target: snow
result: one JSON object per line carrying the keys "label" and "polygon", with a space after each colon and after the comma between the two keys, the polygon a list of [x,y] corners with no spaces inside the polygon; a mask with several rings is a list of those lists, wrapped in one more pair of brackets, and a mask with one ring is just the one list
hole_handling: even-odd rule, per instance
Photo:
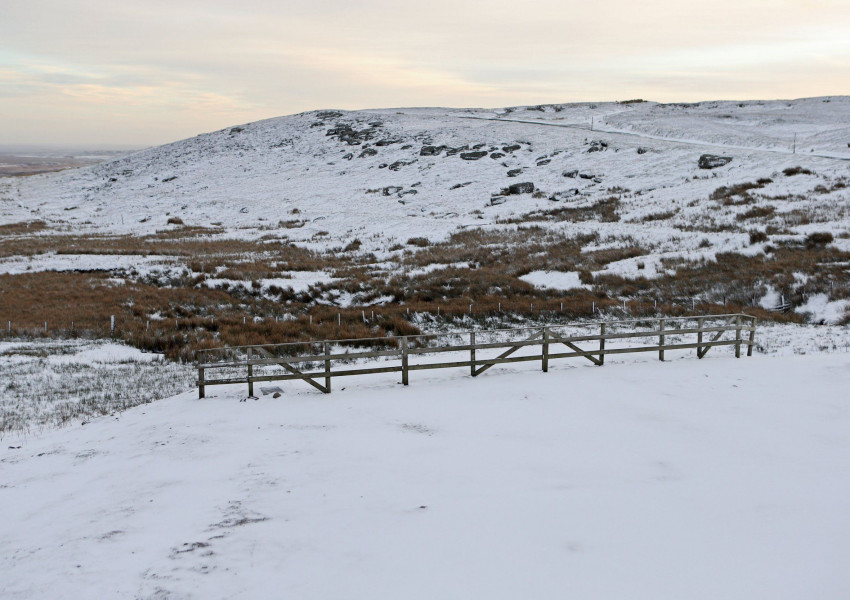
{"label": "snow", "polygon": [[0,522],[0,594],[5,598],[279,598],[282,592],[296,598],[617,598],[770,599],[845,598],[850,587],[850,522],[846,505],[850,492],[850,423],[848,354],[741,358],[715,351],[703,360],[612,362],[601,369],[572,362],[553,362],[548,374],[496,368],[473,380],[461,370],[417,374],[404,389],[390,376],[378,376],[323,396],[300,383],[285,384],[283,398],[241,402],[245,389],[221,387],[203,401],[189,393],[39,437],[11,440],[1,449],[3,518]]}
{"label": "snow", "polygon": [[850,311],[850,300],[843,300],[829,301],[827,294],[815,294],[808,298],[805,304],[795,308],[795,312],[810,315],[810,321],[816,323],[834,324],[838,323],[847,316],[848,311]]}
{"label": "snow", "polygon": [[[263,291],[267,291],[272,285],[282,289],[289,289],[296,293],[307,291],[310,287],[321,284],[328,284],[337,281],[331,274],[324,271],[282,271],[280,277],[261,279],[257,280]],[[247,280],[238,280],[223,278],[208,278],[202,284],[211,288],[226,286],[244,287],[249,290],[254,282]]]}
{"label": "snow", "polygon": [[520,279],[536,287],[547,289],[569,290],[572,289],[590,289],[589,285],[584,284],[580,281],[578,272],[540,271],[534,271],[520,277]]}
{"label": "snow", "polygon": [[8,258],[0,258],[0,274],[16,274],[49,271],[128,271],[132,270],[141,275],[157,271],[172,272],[182,269],[182,265],[175,264],[176,257],[164,255],[149,256],[110,254],[65,254],[48,253],[31,256],[19,256]]}

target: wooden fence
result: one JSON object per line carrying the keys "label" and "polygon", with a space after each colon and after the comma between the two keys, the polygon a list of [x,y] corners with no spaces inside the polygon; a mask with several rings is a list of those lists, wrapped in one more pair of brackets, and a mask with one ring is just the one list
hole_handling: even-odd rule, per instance
{"label": "wooden fence", "polygon": [[[275,381],[302,380],[323,393],[331,393],[331,378],[348,376],[399,372],[403,385],[408,385],[410,372],[420,370],[467,367],[474,378],[498,364],[539,361],[544,372],[548,371],[549,362],[556,359],[580,357],[602,367],[607,355],[648,352],[657,352],[660,361],[665,359],[665,352],[695,349],[698,358],[703,358],[712,347],[734,346],[735,357],[740,357],[742,346],[746,346],[747,357],[752,355],[757,319],[744,313],[694,317],[643,319],[504,329],[347,340],[333,340],[232,347],[197,351],[197,360],[199,397],[204,399],[206,386],[247,383],[249,396],[254,397],[254,384]],[[453,354],[456,360],[437,362],[421,362],[425,356]],[[479,353],[504,350],[494,356],[484,357]],[[733,339],[722,339],[727,332],[735,334]],[[215,371],[220,377],[210,378],[210,371]],[[695,341],[687,341],[693,334]]]}

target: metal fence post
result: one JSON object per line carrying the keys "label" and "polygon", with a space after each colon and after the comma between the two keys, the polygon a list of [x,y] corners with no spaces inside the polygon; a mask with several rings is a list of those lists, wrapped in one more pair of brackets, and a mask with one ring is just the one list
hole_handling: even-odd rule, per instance
{"label": "metal fence post", "polygon": [[542,356],[542,369],[544,373],[548,372],[549,352],[549,328],[544,326],[543,331]]}

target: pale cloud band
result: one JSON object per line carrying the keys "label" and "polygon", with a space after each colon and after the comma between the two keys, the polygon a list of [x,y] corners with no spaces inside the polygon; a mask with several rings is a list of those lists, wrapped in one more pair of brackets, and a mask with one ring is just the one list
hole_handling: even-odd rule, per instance
{"label": "pale cloud band", "polygon": [[245,1],[80,0],[70,3],[63,0],[2,0],[4,16],[0,23],[0,143],[156,144],[247,121],[318,108],[357,108],[403,106],[488,106],[643,97],[663,101],[792,97],[847,94],[850,69],[850,2],[809,0],[609,1],[603,3],[543,0],[528,2],[437,0],[427,3],[377,0]]}

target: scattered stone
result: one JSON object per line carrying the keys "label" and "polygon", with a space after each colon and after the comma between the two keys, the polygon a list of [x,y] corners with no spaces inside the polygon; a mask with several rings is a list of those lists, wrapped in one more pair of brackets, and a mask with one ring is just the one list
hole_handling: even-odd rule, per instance
{"label": "scattered stone", "polygon": [[244,128],[242,127],[234,127],[232,128],[231,128],[229,133],[232,135],[233,134],[239,133],[244,131]]}
{"label": "scattered stone", "polygon": [[548,164],[552,161],[549,159],[545,159],[537,162],[536,165],[537,167],[543,166]]}
{"label": "scattered stone", "polygon": [[[162,182],[165,183],[172,181],[178,178],[176,177],[178,176],[172,176],[162,179]],[[111,181],[116,181],[115,179],[111,179]]]}
{"label": "scattered stone", "polygon": [[403,188],[400,186],[387,186],[382,189],[382,194],[385,196],[389,196],[397,194],[402,191]]}
{"label": "scattered stone", "polygon": [[393,171],[397,171],[403,167],[414,163],[416,161],[397,161],[391,164],[390,164],[388,168]]}
{"label": "scattered stone", "polygon": [[486,145],[487,144],[481,143],[480,143],[473,146],[473,150],[478,150]]}
{"label": "scattered stone", "polygon": [[515,145],[507,145],[502,148],[503,152],[510,153],[521,149],[521,146],[517,144],[513,144]]}
{"label": "scattered stone", "polygon": [[401,149],[404,150],[408,149],[412,147],[412,144],[406,144],[402,146]]}
{"label": "scattered stone", "polygon": [[574,178],[578,176],[579,172],[578,170],[568,170],[570,171],[566,171],[562,172],[562,176],[565,177],[570,178]]}
{"label": "scattered stone", "polygon": [[374,156],[378,154],[377,150],[373,148],[364,148],[362,152],[357,156],[360,158]]}
{"label": "scattered stone", "polygon": [[472,152],[465,152],[460,155],[461,159],[471,161],[480,159],[488,154],[486,151],[476,151]]}
{"label": "scattered stone", "polygon": [[338,111],[328,110],[322,111],[317,111],[316,116],[318,119],[327,120],[335,119],[341,117],[342,113]]}
{"label": "scattered stone", "polygon": [[509,193],[511,195],[529,194],[534,192],[535,188],[534,184],[531,182],[523,182],[521,183],[513,184],[508,187]]}
{"label": "scattered stone", "polygon": [[592,174],[580,173],[578,176],[583,179],[590,180],[594,179],[596,177]]}
{"label": "scattered stone", "polygon": [[240,213],[245,214],[247,214],[249,212],[247,207],[244,207],[240,209]]}
{"label": "scattered stone", "polygon": [[557,202],[567,200],[579,195],[580,191],[576,188],[573,188],[568,190],[556,192],[549,196],[549,200]]}
{"label": "scattered stone", "polygon": [[589,145],[590,145],[587,151],[589,153],[607,150],[608,146],[607,142],[599,140],[592,140]]}
{"label": "scattered stone", "polygon": [[277,398],[281,397],[282,394],[279,392],[275,392],[272,396],[273,398]]}
{"label": "scattered stone", "polygon": [[440,154],[447,146],[423,146],[420,150],[420,156],[435,156]]}
{"label": "scattered stone", "polygon": [[382,163],[378,165],[378,168],[381,169],[386,168],[388,166],[387,163]]}
{"label": "scattered stone", "polygon": [[734,158],[730,157],[720,156],[716,155],[704,154],[700,156],[698,163],[698,167],[702,169],[712,169],[723,166],[731,162]]}
{"label": "scattered stone", "polygon": [[503,157],[506,155],[503,153],[497,152],[493,152],[490,156],[491,159],[498,159]]}
{"label": "scattered stone", "polygon": [[346,160],[350,160],[354,157],[353,153],[346,153],[342,158]]}
{"label": "scattered stone", "polygon": [[648,151],[646,148],[642,147],[638,147],[637,150],[637,154],[644,154]]}
{"label": "scattered stone", "polygon": [[418,190],[413,189],[409,189],[398,193],[398,197],[402,197],[406,195],[414,195],[418,194]]}
{"label": "scattered stone", "polygon": [[507,172],[507,176],[510,177],[515,177],[519,175],[523,172],[523,169],[519,168],[515,169],[512,169]]}
{"label": "scattered stone", "polygon": [[446,151],[446,156],[450,156],[469,150],[469,145],[465,145],[460,147],[454,148],[448,148]]}
{"label": "scattered stone", "polygon": [[463,183],[459,183],[452,186],[451,186],[450,190],[458,189],[466,186],[472,183],[473,182],[465,182]]}
{"label": "scattered stone", "polygon": [[503,204],[506,202],[507,198],[504,196],[498,195],[500,196],[494,196],[490,198],[490,205],[493,206]]}
{"label": "scattered stone", "polygon": [[375,145],[380,147],[383,146],[388,146],[394,144],[399,143],[403,140],[397,139],[383,139],[375,143]]}

